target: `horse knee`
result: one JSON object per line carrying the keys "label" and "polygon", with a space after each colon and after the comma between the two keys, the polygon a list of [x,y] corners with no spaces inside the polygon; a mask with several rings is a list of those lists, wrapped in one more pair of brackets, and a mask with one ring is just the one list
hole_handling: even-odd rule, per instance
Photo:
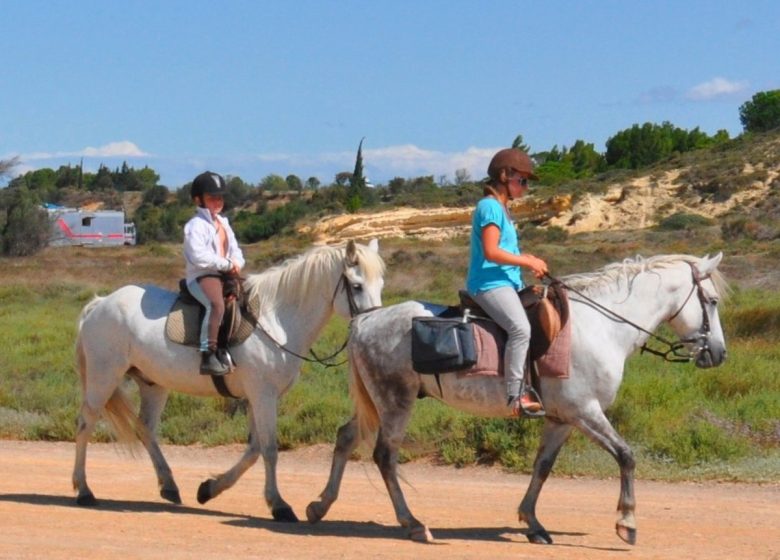
{"label": "horse knee", "polygon": [[632,450],[628,446],[622,447],[617,450],[617,460],[621,468],[633,471],[636,465],[635,459]]}
{"label": "horse knee", "polygon": [[545,457],[547,458],[540,459],[536,467],[537,473],[541,481],[546,481],[553,468],[556,458],[554,457]]}
{"label": "horse knee", "polygon": [[354,422],[350,422],[340,427],[337,433],[337,439],[335,448],[335,452],[338,454],[347,453],[351,451],[354,446],[357,436],[357,432],[353,423]]}
{"label": "horse knee", "polygon": [[392,449],[380,440],[375,447],[373,454],[373,460],[383,474],[387,472],[392,468]]}

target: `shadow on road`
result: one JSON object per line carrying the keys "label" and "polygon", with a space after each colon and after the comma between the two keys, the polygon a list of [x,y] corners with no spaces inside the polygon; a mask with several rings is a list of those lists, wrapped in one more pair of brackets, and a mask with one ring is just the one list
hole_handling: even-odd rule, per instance
{"label": "shadow on road", "polygon": [[[96,506],[87,508],[76,504],[75,498],[71,496],[24,493],[17,494],[0,494],[0,502],[14,502],[32,505],[66,507],[78,510],[103,511],[113,513],[168,513],[207,516],[224,519],[221,522],[231,526],[252,529],[263,529],[274,533],[305,536],[323,536],[366,539],[407,539],[406,530],[396,525],[384,525],[374,522],[326,520],[313,524],[305,522],[293,523],[279,522],[269,519],[197,507],[192,507],[161,502],[100,499]],[[436,540],[433,544],[446,545],[446,541],[525,542],[525,529],[506,527],[480,527],[430,528],[431,532]],[[623,552],[631,550],[630,548],[600,547],[566,544],[561,546],[608,551]],[[549,531],[552,536],[585,536],[585,533]]]}
{"label": "shadow on road", "polygon": [[198,507],[191,507],[163,502],[137,501],[105,499],[99,499],[96,506],[80,506],[76,504],[74,497],[70,496],[38,494],[0,494],[0,502],[13,502],[45,506],[56,506],[73,508],[78,510],[87,509],[91,511],[102,511],[118,513],[158,513],[162,512],[195,515],[205,515],[209,516],[234,518],[239,517],[245,518],[247,516]]}

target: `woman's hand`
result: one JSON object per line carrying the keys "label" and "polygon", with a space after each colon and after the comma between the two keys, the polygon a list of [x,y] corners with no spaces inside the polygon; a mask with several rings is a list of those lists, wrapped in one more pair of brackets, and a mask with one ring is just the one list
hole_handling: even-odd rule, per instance
{"label": "woman's hand", "polygon": [[548,272],[548,267],[545,261],[541,259],[530,254],[524,254],[526,261],[525,266],[531,270],[531,271],[537,279],[543,278]]}
{"label": "woman's hand", "polygon": [[228,272],[230,275],[235,276],[239,276],[240,274],[241,268],[237,262],[231,259],[230,258],[231,267]]}

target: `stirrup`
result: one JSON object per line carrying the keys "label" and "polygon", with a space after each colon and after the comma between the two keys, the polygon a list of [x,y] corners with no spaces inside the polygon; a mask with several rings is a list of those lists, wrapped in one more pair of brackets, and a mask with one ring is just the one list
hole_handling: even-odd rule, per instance
{"label": "stirrup", "polygon": [[236,363],[228,349],[228,348],[221,347],[216,350],[216,355],[219,361],[227,367],[231,372],[236,368]]}
{"label": "stirrup", "polygon": [[216,352],[210,349],[209,351],[201,352],[201,356],[200,375],[224,376],[231,371],[219,358]]}
{"label": "stirrup", "polygon": [[[546,413],[541,400],[535,390],[531,387],[526,387],[519,395],[509,398],[508,403],[514,413],[514,407],[516,401],[517,403],[519,412],[518,417],[537,418],[544,417]],[[525,396],[530,397],[535,403],[539,405],[539,409],[534,411],[527,409],[523,404],[523,397]]]}
{"label": "stirrup", "polygon": [[546,415],[545,409],[540,397],[534,389],[530,385],[527,389],[525,394],[531,398],[535,403],[539,405],[539,409],[535,411],[530,410],[524,407],[522,400],[523,394],[520,395],[520,410],[522,414],[522,417],[535,418],[540,418]]}

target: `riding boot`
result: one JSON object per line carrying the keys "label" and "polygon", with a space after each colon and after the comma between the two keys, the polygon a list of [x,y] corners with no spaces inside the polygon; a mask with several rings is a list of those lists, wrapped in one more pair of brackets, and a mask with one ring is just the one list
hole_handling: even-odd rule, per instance
{"label": "riding boot", "polygon": [[209,350],[201,352],[202,362],[201,360],[200,373],[203,375],[207,375],[222,376],[226,374],[230,371],[228,367],[219,360],[215,350],[209,349]]}

